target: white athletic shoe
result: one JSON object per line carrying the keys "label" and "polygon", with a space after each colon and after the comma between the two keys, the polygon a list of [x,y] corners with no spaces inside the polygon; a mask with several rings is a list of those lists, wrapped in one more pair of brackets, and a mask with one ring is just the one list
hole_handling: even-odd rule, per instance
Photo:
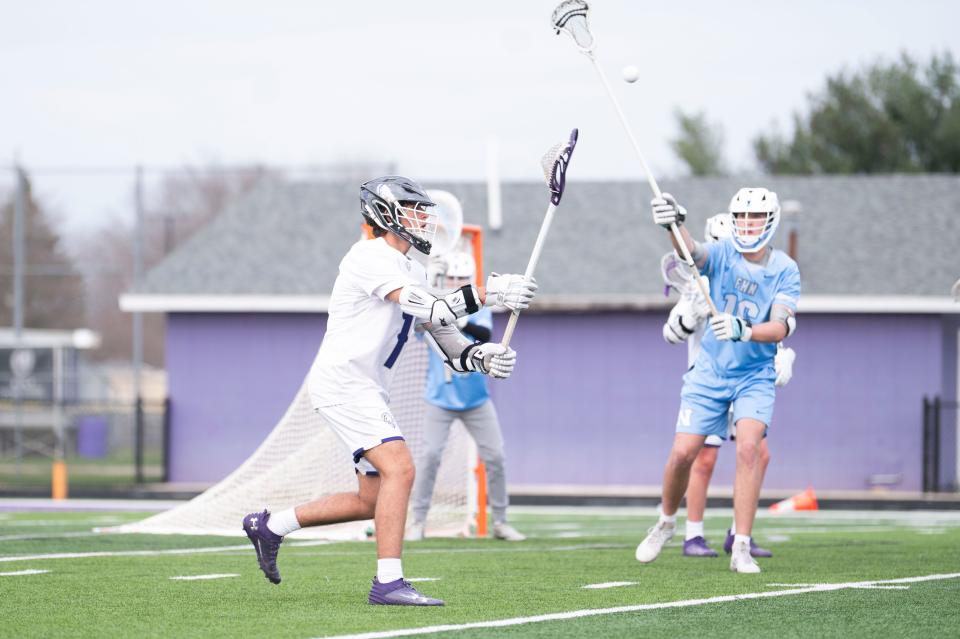
{"label": "white athletic shoe", "polygon": [[653,527],[649,529],[648,534],[642,542],[637,547],[635,555],[637,560],[642,563],[649,563],[655,560],[661,551],[663,547],[674,535],[676,528],[676,524],[659,521]]}
{"label": "white athletic shoe", "polygon": [[505,522],[498,522],[494,524],[492,531],[494,538],[509,541],[524,541],[527,537],[518,531],[511,525]]}
{"label": "white athletic shoe", "polygon": [[424,539],[425,523],[423,522],[417,522],[415,521],[410,523],[407,527],[404,538],[407,541],[419,541]]}
{"label": "white athletic shoe", "polygon": [[760,573],[761,569],[752,556],[749,541],[735,542],[732,548],[730,566],[730,570],[734,572],[746,574],[753,574]]}

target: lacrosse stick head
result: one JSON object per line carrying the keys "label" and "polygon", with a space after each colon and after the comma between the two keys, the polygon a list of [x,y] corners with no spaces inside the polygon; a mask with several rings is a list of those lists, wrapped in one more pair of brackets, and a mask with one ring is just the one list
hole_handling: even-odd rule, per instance
{"label": "lacrosse stick head", "polygon": [[553,12],[551,20],[553,28],[558,35],[563,32],[570,36],[579,50],[586,55],[591,55],[596,45],[594,37],[589,28],[588,16],[589,6],[584,0],[564,0]]}
{"label": "lacrosse stick head", "polygon": [[661,258],[661,272],[665,287],[664,294],[668,296],[671,289],[682,295],[695,287],[695,275],[688,264],[672,250]]}
{"label": "lacrosse stick head", "polygon": [[544,155],[541,161],[541,165],[545,179],[551,191],[551,202],[555,205],[559,205],[562,197],[565,185],[565,174],[578,139],[578,129],[573,129],[568,140],[557,144],[550,148]]}

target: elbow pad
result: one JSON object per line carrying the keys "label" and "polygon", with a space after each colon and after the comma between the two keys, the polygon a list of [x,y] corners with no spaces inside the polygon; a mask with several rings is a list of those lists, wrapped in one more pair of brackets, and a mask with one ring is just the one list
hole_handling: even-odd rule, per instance
{"label": "elbow pad", "polygon": [[473,314],[479,310],[479,295],[474,286],[467,285],[439,298],[419,286],[408,285],[401,288],[399,300],[402,311],[438,326],[448,326],[454,324],[458,318]]}
{"label": "elbow pad", "polygon": [[786,333],[784,338],[791,336],[796,331],[796,318],[793,312],[785,306],[779,305],[775,305],[772,311],[772,315],[771,320],[782,322],[786,328]]}

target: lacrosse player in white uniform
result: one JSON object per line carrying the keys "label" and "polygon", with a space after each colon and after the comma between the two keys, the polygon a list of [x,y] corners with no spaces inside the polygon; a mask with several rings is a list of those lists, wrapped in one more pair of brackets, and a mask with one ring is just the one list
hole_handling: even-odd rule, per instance
{"label": "lacrosse player in white uniform", "polygon": [[[661,271],[665,284],[680,294],[680,299],[671,310],[668,320],[663,327],[663,338],[670,344],[688,343],[688,369],[692,368],[699,354],[701,341],[709,316],[709,308],[687,265],[672,251],[662,256]],[[686,494],[687,516],[683,555],[691,557],[717,557],[718,553],[708,545],[704,531],[704,517],[708,488],[724,438],[713,434],[706,437],[704,444],[692,467]],[[729,213],[721,213],[708,219],[705,226],[705,242],[715,242],[732,236],[732,222]],[[776,386],[783,386],[791,379],[795,352],[780,343],[775,358]],[[760,446],[760,460],[764,476],[771,458],[765,437]],[[772,557],[772,552],[756,545],[751,537],[751,556],[756,557]],[[724,548],[727,553],[731,552],[733,537],[732,526],[727,532]],[[727,435],[735,438],[735,427],[732,421],[732,413],[728,413],[730,418]],[[703,279],[709,292],[709,280]]]}
{"label": "lacrosse player in white uniform", "polygon": [[428,255],[437,224],[432,202],[416,181],[390,175],[367,182],[360,187],[361,213],[377,237],[355,243],[341,262],[331,297],[326,332],[308,377],[307,386],[313,406],[346,445],[355,465],[359,485],[357,492],[334,494],[275,513],[264,511],[247,515],[242,524],[256,551],[260,568],[271,583],[281,582],[275,559],[284,536],[300,528],[374,518],[377,534],[377,570],[368,599],[371,605],[444,605],[442,600],[425,597],[403,578],[401,554],[408,503],[415,472],[412,458],[388,406],[388,394],[394,366],[415,322],[426,330],[428,340],[454,372],[474,371],[502,379],[510,376],[515,364],[516,352],[495,343],[479,344],[458,331],[457,319],[476,312],[483,306],[501,305],[513,311],[525,310],[536,293],[536,283],[519,275],[490,275],[485,287],[465,286],[439,298],[429,291],[423,266],[406,255],[411,247]]}

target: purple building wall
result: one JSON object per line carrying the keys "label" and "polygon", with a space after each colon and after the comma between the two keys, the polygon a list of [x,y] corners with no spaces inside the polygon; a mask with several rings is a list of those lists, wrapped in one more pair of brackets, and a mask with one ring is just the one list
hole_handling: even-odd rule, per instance
{"label": "purple building wall", "polygon": [[[658,485],[673,435],[687,348],[667,345],[661,338],[662,313],[527,314],[512,341],[520,357],[512,379],[491,384],[506,438],[510,484],[593,484]],[[771,488],[867,489],[871,475],[902,475],[898,490],[919,490],[921,483],[921,402],[924,395],[956,393],[943,382],[951,373],[956,380],[956,323],[952,323],[953,345],[947,344],[950,333],[940,316],[806,315],[790,344],[798,353],[793,381],[779,392],[769,440],[773,458],[764,486]],[[172,402],[171,473],[172,481],[218,481],[254,450],[284,412],[311,363],[325,327],[325,315],[293,314],[171,314],[168,321],[167,362]],[[733,454],[723,451],[716,473],[716,485],[732,484]],[[955,465],[951,455],[944,465],[951,482]],[[497,335],[506,317],[498,316]]]}

